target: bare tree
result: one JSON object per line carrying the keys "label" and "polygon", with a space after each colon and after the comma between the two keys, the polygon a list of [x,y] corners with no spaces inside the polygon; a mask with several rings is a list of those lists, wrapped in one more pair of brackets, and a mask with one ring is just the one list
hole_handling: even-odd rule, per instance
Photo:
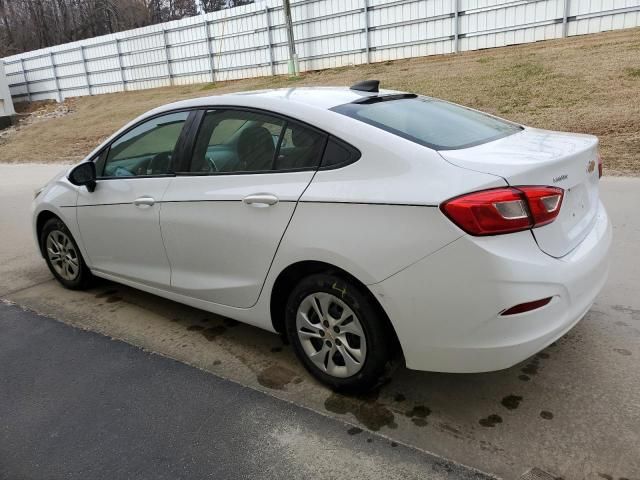
{"label": "bare tree", "polygon": [[59,44],[187,17],[198,14],[198,3],[207,12],[253,3],[254,0],[0,0],[0,57]]}

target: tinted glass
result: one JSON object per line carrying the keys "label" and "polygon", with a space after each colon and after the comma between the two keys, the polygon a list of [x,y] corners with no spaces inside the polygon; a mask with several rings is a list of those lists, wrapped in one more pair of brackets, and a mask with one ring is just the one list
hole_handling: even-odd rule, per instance
{"label": "tinted glass", "polygon": [[520,131],[521,127],[466,108],[442,101],[424,97],[419,97],[358,104],[347,104],[334,108],[334,110],[402,137],[437,150],[455,149],[464,148],[488,142]]}
{"label": "tinted glass", "polygon": [[171,169],[171,163],[173,152],[189,112],[180,112],[154,118],[136,127],[115,141],[111,146],[105,162],[103,176],[108,177],[126,177],[144,175],[160,175],[169,173]]}
{"label": "tinted glass", "polygon": [[321,165],[323,167],[333,167],[346,165],[355,161],[360,157],[360,153],[354,148],[332,137],[331,137],[328,142],[324,153]]}
{"label": "tinted glass", "polygon": [[197,173],[234,172],[250,172],[269,171],[274,168],[276,150],[285,122],[280,119],[259,113],[231,110],[207,111],[200,127],[197,138],[190,170]]}
{"label": "tinted glass", "polygon": [[288,122],[283,136],[280,145],[274,168],[274,170],[289,170],[317,168],[326,143],[326,135],[320,133],[300,125]]}

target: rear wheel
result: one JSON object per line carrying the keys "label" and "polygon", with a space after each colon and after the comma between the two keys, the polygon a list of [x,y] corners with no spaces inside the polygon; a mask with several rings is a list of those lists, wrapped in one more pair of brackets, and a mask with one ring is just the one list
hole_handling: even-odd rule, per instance
{"label": "rear wheel", "polygon": [[70,232],[64,223],[59,218],[52,218],[46,222],[41,232],[40,241],[41,248],[50,271],[63,286],[70,289],[84,289],[89,287],[93,277],[85,263],[78,247]]}
{"label": "rear wheel", "polygon": [[355,393],[369,390],[380,383],[390,358],[391,350],[385,322],[369,295],[356,283],[331,274],[316,274],[305,278],[294,288],[288,300],[286,310],[286,329],[288,338],[298,356],[304,365],[315,377],[335,390]]}

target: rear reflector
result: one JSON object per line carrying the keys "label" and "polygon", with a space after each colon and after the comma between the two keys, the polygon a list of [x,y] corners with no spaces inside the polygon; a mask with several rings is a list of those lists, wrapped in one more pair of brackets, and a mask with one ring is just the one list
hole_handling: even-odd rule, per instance
{"label": "rear reflector", "polygon": [[516,232],[545,225],[552,222],[558,215],[562,202],[564,192],[561,188],[542,186],[519,186],[486,190],[463,195],[446,201],[441,205],[441,209],[446,216],[464,231],[474,236],[492,235]]}
{"label": "rear reflector", "polygon": [[598,168],[599,178],[601,178],[603,174],[603,160],[601,155],[599,153],[597,157],[598,161]]}
{"label": "rear reflector", "polygon": [[500,313],[501,316],[513,315],[530,311],[540,308],[548,304],[552,299],[552,297],[541,299],[516,305],[507,309]]}

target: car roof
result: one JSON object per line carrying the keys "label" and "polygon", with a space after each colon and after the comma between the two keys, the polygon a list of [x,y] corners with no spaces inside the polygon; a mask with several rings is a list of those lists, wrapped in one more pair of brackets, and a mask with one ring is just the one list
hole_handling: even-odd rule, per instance
{"label": "car roof", "polygon": [[244,106],[257,106],[265,104],[295,107],[297,105],[319,108],[325,110],[366,97],[402,93],[391,90],[381,90],[377,92],[370,92],[353,90],[348,87],[295,87],[286,88],[259,90],[233,93],[215,96],[200,97],[169,104],[159,108],[154,112],[184,108],[203,107],[218,104]]}

